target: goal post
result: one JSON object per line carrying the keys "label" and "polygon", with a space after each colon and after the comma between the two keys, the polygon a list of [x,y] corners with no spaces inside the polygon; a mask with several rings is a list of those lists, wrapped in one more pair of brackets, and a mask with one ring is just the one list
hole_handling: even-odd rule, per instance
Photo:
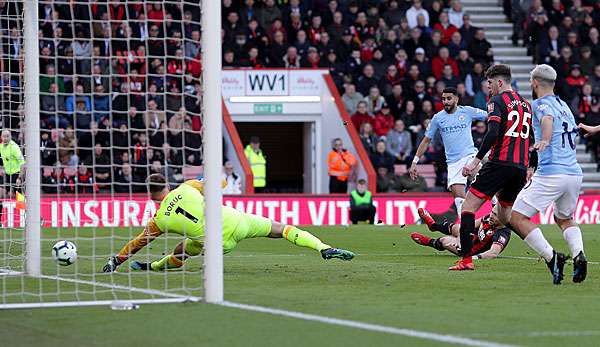
{"label": "goal post", "polygon": [[[85,0],[61,1],[59,0],[10,2],[10,10],[0,15],[3,97],[10,97],[9,102],[0,102],[2,131],[9,127],[25,158],[23,184],[14,189],[26,197],[18,202],[19,195],[0,192],[2,235],[0,239],[0,309],[102,305],[128,303],[223,302],[223,274],[221,194],[222,158],[221,39],[220,2],[206,0],[148,0],[96,3]],[[152,173],[163,173],[172,188],[189,179],[205,179],[205,235],[204,256],[189,258],[180,269],[159,271],[136,271],[126,262],[114,273],[103,273],[102,266],[130,240],[141,234],[159,207],[147,196],[145,178]],[[185,236],[166,232],[136,254],[133,259],[148,263],[169,256]],[[52,246],[60,240],[70,241],[77,246],[77,259],[71,266],[61,266],[53,259]]]}
{"label": "goal post", "polygon": [[41,183],[40,170],[41,166],[40,155],[40,139],[39,74],[39,49],[37,44],[38,30],[38,0],[24,0],[23,20],[24,32],[24,80],[25,144],[26,170],[25,185],[26,208],[25,241],[26,274],[30,276],[41,276],[41,246],[40,242],[41,224],[40,210],[41,202]]}
{"label": "goal post", "polygon": [[202,25],[203,29],[202,42],[203,64],[203,83],[204,93],[203,97],[205,128],[204,126],[205,166],[204,174],[206,179],[205,194],[206,201],[205,208],[206,225],[205,240],[206,248],[204,262],[204,277],[205,301],[209,303],[219,303],[223,301],[223,268],[221,207],[222,203],[221,170],[222,152],[222,113],[221,80],[221,2],[210,0],[202,0]]}

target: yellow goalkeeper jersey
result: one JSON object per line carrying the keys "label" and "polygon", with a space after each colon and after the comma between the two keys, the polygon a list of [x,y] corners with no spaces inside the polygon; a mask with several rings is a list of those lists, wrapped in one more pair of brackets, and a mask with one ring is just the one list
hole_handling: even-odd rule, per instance
{"label": "yellow goalkeeper jersey", "polygon": [[[191,180],[185,182],[175,189],[168,193],[166,197],[161,201],[159,208],[154,217],[154,222],[161,232],[171,232],[179,234],[191,239],[202,239],[204,235],[205,218],[204,217],[205,200],[202,192],[203,186],[202,182],[195,180]],[[223,224],[224,228],[230,230],[235,229],[241,218],[241,213],[235,209],[223,206],[222,211]]]}

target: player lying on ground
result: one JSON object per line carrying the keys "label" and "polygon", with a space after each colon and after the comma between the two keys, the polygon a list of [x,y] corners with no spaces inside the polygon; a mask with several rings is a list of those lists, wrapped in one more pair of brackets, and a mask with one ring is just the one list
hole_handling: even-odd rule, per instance
{"label": "player lying on ground", "polygon": [[[498,199],[498,216],[501,222],[510,229],[513,229],[509,224],[511,208],[516,197],[527,181],[529,161],[529,143],[533,136],[530,134],[531,124],[531,108],[528,102],[512,89],[510,66],[498,64],[489,68],[486,72],[490,94],[490,99],[488,105],[488,129],[478,152],[473,160],[463,168],[462,175],[467,176],[473,176],[477,170],[481,161],[489,151],[488,161],[482,166],[470,187],[462,207],[460,234],[461,253],[466,254],[470,253],[475,226],[475,214],[485,201],[496,195]],[[529,174],[533,173],[532,169]]]}
{"label": "player lying on ground", "polygon": [[[494,259],[505,249],[510,239],[511,231],[499,222],[496,205],[491,213],[475,221],[475,227],[478,231],[476,235],[473,235],[473,246],[470,252],[457,262],[455,266],[450,267],[449,270],[474,270],[473,259]],[[436,239],[428,237],[416,232],[411,234],[411,238],[417,243],[424,246],[428,246],[441,251],[447,250],[459,256],[460,244],[460,225],[447,222],[441,223],[437,223],[426,210],[419,208],[418,211],[420,217],[426,224],[430,231],[437,231],[446,235]]]}
{"label": "player lying on ground", "polygon": [[[203,248],[204,230],[204,209],[203,182],[196,180],[186,181],[174,190],[170,191],[165,177],[159,174],[154,174],[147,177],[148,187],[152,200],[160,201],[160,205],[154,217],[149,221],[144,230],[134,239],[128,242],[116,255],[111,257],[103,268],[103,272],[113,272],[120,265],[145,246],[164,233],[174,233],[185,237],[184,241],[177,245],[173,253],[151,263],[144,263],[137,261],[131,262],[131,268],[135,270],[149,270],[158,271],[181,267],[187,258],[201,254]],[[341,249],[333,248],[308,232],[291,225],[285,225],[260,216],[241,212],[228,206],[222,206],[223,234],[223,253],[230,253],[239,242],[245,239],[257,237],[284,238],[296,245],[313,249],[319,252],[324,259],[338,258],[344,260],[351,260],[355,256],[352,252]]]}
{"label": "player lying on ground", "polygon": [[533,104],[533,129],[536,143],[534,147],[539,153],[538,167],[529,184],[520,192],[515,201],[510,221],[516,232],[535,251],[544,258],[553,276],[553,284],[560,284],[563,278],[563,269],[567,258],[564,254],[556,252],[546,239],[541,230],[530,220],[533,216],[553,205],[554,220],[560,229],[573,257],[573,282],[579,283],[585,280],[587,272],[587,260],[585,256],[581,230],[572,218],[576,208],[582,183],[583,173],[577,162],[576,149],[578,130],[575,123],[575,119],[568,105],[553,93],[557,74],[551,66],[542,63],[532,70],[530,81],[533,93],[536,98]]}

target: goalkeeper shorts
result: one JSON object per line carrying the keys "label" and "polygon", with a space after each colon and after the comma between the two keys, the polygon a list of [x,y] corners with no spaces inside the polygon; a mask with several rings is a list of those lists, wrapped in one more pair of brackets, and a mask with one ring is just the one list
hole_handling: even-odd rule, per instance
{"label": "goalkeeper shorts", "polygon": [[271,233],[272,221],[269,219],[261,216],[245,213],[241,213],[241,215],[236,226],[232,232],[228,232],[228,226],[224,225],[223,236],[223,247],[224,255],[232,251],[236,247],[237,243],[245,239],[260,237],[266,237]]}

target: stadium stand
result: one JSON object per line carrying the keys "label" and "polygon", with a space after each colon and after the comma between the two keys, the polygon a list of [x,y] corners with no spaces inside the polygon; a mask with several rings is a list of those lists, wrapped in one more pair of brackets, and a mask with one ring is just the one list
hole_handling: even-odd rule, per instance
{"label": "stadium stand", "polygon": [[[49,0],[40,2],[40,59],[41,111],[45,191],[75,192],[78,180],[78,167],[83,166],[91,170],[94,191],[120,191],[117,178],[127,181],[132,192],[140,191],[145,177],[151,172],[162,172],[174,183],[201,173],[202,160],[201,141],[200,29],[197,24],[200,16],[200,5],[191,3],[179,6],[167,1],[144,4],[140,2],[75,1],[70,3]],[[328,68],[341,94],[352,84],[356,91],[351,100],[367,102],[367,112],[362,119],[374,125],[384,103],[389,108],[392,119],[404,121],[414,151],[432,115],[442,108],[440,97],[444,86],[455,86],[462,92],[461,104],[484,106],[487,92],[480,87],[485,68],[494,61],[493,51],[483,28],[475,27],[459,0],[445,1],[334,1],[223,0],[222,5],[223,64],[225,68]],[[22,42],[10,35],[17,24],[7,21],[2,23],[2,44],[4,52],[3,79],[4,90],[20,84],[18,72],[22,68],[6,57],[20,53]],[[429,189],[443,189],[445,168],[442,144],[437,139],[421,162],[433,168],[435,179],[427,177]],[[19,95],[4,92],[5,127],[15,129],[20,127],[19,109],[6,99]],[[568,80],[578,85],[585,84],[581,78],[572,77]],[[394,131],[388,128],[374,126],[370,131]],[[11,7],[3,2],[0,11],[9,12]],[[386,139],[387,134],[379,133],[377,139]]]}
{"label": "stadium stand", "polygon": [[[558,71],[557,93],[570,107],[577,121],[595,125],[600,124],[600,37],[598,28],[600,27],[600,1],[565,0],[543,1],[538,0],[518,2],[503,0],[504,14],[513,22],[512,40],[515,47],[511,49],[513,62],[522,65],[513,59],[523,51],[524,64],[530,69],[531,63],[540,64],[544,63],[552,66]],[[587,189],[600,189],[599,163],[600,137],[596,136],[586,140],[582,137],[578,149],[578,160],[584,172],[584,180],[583,187]],[[528,74],[522,73],[517,76],[518,84],[523,87],[528,85]]]}

